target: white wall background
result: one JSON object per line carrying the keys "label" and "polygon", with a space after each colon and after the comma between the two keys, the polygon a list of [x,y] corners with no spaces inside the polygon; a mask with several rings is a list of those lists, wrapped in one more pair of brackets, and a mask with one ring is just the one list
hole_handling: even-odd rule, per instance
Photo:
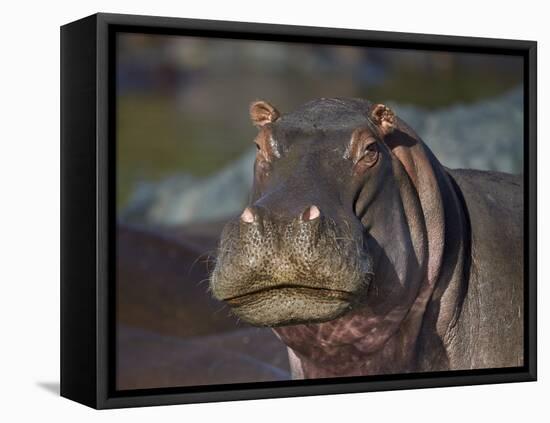
{"label": "white wall background", "polygon": [[[390,2],[357,2],[342,0],[334,2],[283,0],[264,2],[239,0],[223,1],[202,0],[198,2],[155,0],[33,2],[21,1],[4,2],[2,9],[0,68],[1,145],[0,188],[2,199],[0,210],[0,270],[0,335],[0,421],[65,421],[84,422],[99,419],[107,421],[226,421],[309,421],[376,421],[515,422],[524,420],[545,421],[549,418],[549,368],[544,356],[548,354],[550,305],[548,295],[550,225],[545,221],[550,212],[550,202],[545,190],[550,179],[550,166],[544,165],[550,156],[548,121],[549,112],[550,36],[544,2],[525,0],[508,6],[506,2],[394,0]],[[99,11],[213,19],[471,36],[530,39],[539,42],[539,323],[539,383],[530,383],[438,389],[162,407],[96,412],[52,394],[59,378],[59,25]]]}

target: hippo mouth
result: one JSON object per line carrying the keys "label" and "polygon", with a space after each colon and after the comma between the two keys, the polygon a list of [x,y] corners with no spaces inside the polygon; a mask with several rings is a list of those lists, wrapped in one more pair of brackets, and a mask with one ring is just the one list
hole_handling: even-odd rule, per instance
{"label": "hippo mouth", "polygon": [[284,284],[260,289],[223,299],[231,307],[234,314],[253,325],[274,327],[304,323],[318,323],[332,320],[344,314],[351,309],[357,300],[357,293],[342,290],[293,284]]}
{"label": "hippo mouth", "polygon": [[351,292],[335,289],[319,287],[314,287],[295,284],[285,284],[257,290],[224,299],[225,302],[234,307],[238,307],[261,300],[262,296],[269,296],[277,293],[292,294],[296,294],[315,297],[318,300],[325,300],[330,299],[335,300],[346,301],[351,303],[353,299],[353,293]]}

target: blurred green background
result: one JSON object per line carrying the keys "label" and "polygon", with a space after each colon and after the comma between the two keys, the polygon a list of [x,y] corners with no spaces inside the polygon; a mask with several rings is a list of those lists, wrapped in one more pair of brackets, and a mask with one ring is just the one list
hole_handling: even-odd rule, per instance
{"label": "blurred green background", "polygon": [[140,34],[118,34],[117,58],[117,202],[120,209],[126,205],[136,186],[143,182],[156,181],[181,173],[203,177],[234,161],[250,148],[256,131],[249,122],[248,106],[255,98],[268,100],[284,113],[309,100],[320,97],[362,97],[374,101],[416,106],[428,110],[437,110],[458,104],[467,105],[501,95],[520,85],[523,79],[521,58],[506,56],[302,44]]}

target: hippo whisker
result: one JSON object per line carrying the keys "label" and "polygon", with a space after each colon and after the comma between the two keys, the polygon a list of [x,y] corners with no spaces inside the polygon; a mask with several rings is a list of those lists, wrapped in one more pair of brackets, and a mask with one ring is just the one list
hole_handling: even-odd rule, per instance
{"label": "hippo whisker", "polygon": [[[196,283],[197,285],[198,286],[199,286],[206,282],[210,282],[210,277],[203,279]],[[209,287],[208,287],[209,289],[211,288]]]}
{"label": "hippo whisker", "polygon": [[189,276],[191,273],[195,265],[199,262],[200,262],[203,257],[206,256],[206,259],[204,259],[204,263],[206,263],[207,267],[207,271],[209,271],[208,268],[208,263],[211,261],[210,258],[213,251],[213,250],[209,251],[208,251],[201,254],[194,260],[189,268],[187,276]]}

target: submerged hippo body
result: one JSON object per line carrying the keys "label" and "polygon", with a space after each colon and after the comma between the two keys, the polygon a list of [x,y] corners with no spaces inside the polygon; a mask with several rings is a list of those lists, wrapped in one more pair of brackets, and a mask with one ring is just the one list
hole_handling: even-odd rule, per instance
{"label": "submerged hippo body", "polygon": [[273,327],[278,337],[287,345],[294,379],[457,369],[522,366],[523,360],[523,189],[521,178],[501,173],[445,169],[418,136],[387,107],[357,99],[319,99],[307,103],[292,113],[282,115],[268,103],[260,101],[251,105],[251,118],[260,131],[255,141],[258,147],[251,201],[238,220],[228,223],[222,235],[217,262],[210,283],[215,298],[227,302],[237,316],[254,325]]}

